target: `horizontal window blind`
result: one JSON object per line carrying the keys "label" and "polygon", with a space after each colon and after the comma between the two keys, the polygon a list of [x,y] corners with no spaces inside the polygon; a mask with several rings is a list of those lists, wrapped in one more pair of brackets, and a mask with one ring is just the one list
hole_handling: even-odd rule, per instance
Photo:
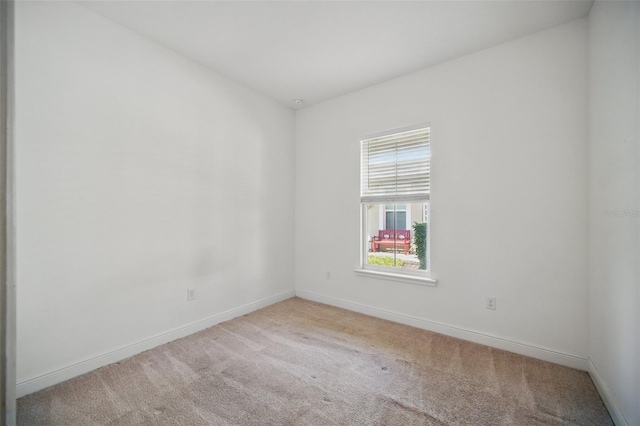
{"label": "horizontal window blind", "polygon": [[361,140],[361,202],[385,202],[418,201],[428,200],[430,193],[430,127]]}

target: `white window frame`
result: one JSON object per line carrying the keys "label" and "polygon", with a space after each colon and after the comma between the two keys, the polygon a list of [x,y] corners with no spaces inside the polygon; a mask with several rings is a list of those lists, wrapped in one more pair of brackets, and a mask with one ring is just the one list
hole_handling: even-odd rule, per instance
{"label": "white window frame", "polygon": [[[385,219],[385,204],[391,204],[391,202],[367,202],[360,200],[361,223],[360,242],[360,267],[354,271],[359,275],[370,277],[422,285],[435,286],[438,281],[430,275],[432,270],[431,257],[432,248],[431,243],[431,223],[428,223],[427,236],[427,270],[417,270],[394,268],[368,264],[369,247],[371,243],[369,239],[374,236],[369,235],[368,212],[367,206],[371,204],[379,204],[379,229],[384,229]],[[429,128],[430,134],[429,138],[431,142],[431,133],[430,124],[419,125],[391,130],[365,136],[361,139],[360,143],[365,140],[380,137],[389,136],[394,134]],[[396,204],[406,204],[406,217],[408,229],[412,228],[411,216],[412,204],[425,203],[424,209],[430,209],[430,195],[422,199],[408,199],[405,201],[398,200],[393,202]],[[431,215],[429,210],[426,215]]]}

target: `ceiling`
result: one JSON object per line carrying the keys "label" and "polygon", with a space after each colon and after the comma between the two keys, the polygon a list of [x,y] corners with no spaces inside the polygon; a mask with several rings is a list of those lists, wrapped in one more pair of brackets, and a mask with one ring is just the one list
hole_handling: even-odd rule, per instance
{"label": "ceiling", "polygon": [[[114,21],[186,56],[229,78],[256,90],[292,108],[310,105],[529,34],[588,15],[593,0],[552,1],[547,0],[475,1],[195,1],[182,0],[162,1],[121,1],[80,1],[84,6]],[[293,99],[305,99],[302,106],[294,104]]]}

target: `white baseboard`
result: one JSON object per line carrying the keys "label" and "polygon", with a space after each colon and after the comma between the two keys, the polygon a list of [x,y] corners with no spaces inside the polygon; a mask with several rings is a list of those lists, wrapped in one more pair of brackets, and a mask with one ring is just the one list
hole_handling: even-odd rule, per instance
{"label": "white baseboard", "polygon": [[470,330],[444,324],[363,304],[349,301],[302,290],[296,290],[296,295],[302,298],[346,309],[352,311],[427,330],[473,342],[515,353],[577,369],[587,371],[588,367],[588,359],[581,357],[514,341]]}
{"label": "white baseboard", "polygon": [[18,398],[62,382],[102,367],[122,360],[169,342],[192,334],[207,328],[290,298],[295,296],[295,291],[289,291],[253,302],[171,330],[103,354],[33,378],[17,383],[17,394]]}
{"label": "white baseboard", "polygon": [[588,363],[588,372],[606,407],[613,421],[616,426],[629,426],[630,424],[617,405],[609,388],[599,375],[598,370],[590,357]]}

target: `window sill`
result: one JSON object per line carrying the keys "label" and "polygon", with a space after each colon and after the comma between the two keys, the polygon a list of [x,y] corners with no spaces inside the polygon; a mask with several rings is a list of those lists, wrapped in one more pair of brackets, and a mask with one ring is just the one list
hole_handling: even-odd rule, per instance
{"label": "window sill", "polygon": [[438,284],[436,279],[424,276],[417,276],[397,274],[366,269],[356,269],[354,272],[358,275],[365,277],[389,280],[412,284],[426,286],[434,287]]}

